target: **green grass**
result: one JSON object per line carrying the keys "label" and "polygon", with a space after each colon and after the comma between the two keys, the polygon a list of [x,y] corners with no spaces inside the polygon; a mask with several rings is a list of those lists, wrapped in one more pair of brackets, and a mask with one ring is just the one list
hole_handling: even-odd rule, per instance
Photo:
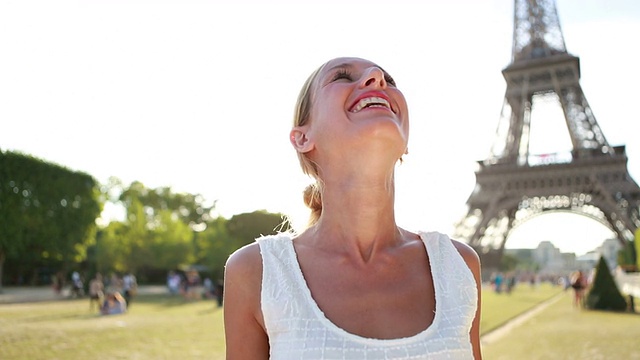
{"label": "green grass", "polygon": [[161,296],[141,296],[134,301],[129,312],[123,315],[101,316],[89,312],[89,299],[69,300],[54,302],[7,305],[0,306],[0,359],[84,359],[224,359],[224,339],[222,321],[222,312],[213,301],[188,302],[177,297]]}
{"label": "green grass", "polygon": [[[128,314],[103,317],[89,312],[88,299],[5,305],[0,305],[0,359],[62,359],[66,360],[135,359],[225,359],[222,311],[213,301],[186,301],[180,298],[162,295],[136,297]],[[586,358],[598,359],[598,354],[608,354],[610,347],[623,349],[616,353],[621,355],[607,358],[640,358],[640,353],[632,351],[640,348],[632,343],[640,338],[640,315],[583,311],[571,307],[571,293],[567,292],[561,300],[496,342],[484,346],[485,359],[498,359],[505,353],[509,359],[527,359],[550,358],[555,359]],[[534,289],[522,284],[511,294],[496,294],[486,287],[483,292],[483,315],[481,321],[481,332],[485,333],[517,315],[563,291],[547,284]],[[568,355],[556,356],[557,352],[568,347]],[[582,345],[566,345],[575,343],[576,338]],[[577,353],[576,346],[585,347]]]}
{"label": "green grass", "polygon": [[638,343],[640,336],[640,314],[582,310],[573,307],[572,303],[571,292],[567,292],[562,298],[537,315],[514,329],[508,334],[493,343],[483,346],[484,358],[493,360],[508,359],[591,359],[596,360],[603,359],[640,359],[640,347]]}
{"label": "green grass", "polygon": [[511,294],[502,293],[498,294],[490,288],[485,286],[482,292],[482,311],[480,327],[481,334],[485,334],[498,327],[518,315],[561,292],[563,288],[546,283],[543,283],[537,286],[533,287],[525,283],[521,283],[516,286]]}

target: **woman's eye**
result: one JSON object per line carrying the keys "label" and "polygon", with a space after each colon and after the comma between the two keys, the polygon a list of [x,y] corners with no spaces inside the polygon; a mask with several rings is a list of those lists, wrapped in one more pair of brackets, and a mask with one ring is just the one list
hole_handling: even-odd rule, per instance
{"label": "woman's eye", "polygon": [[384,77],[386,82],[390,85],[395,87],[396,85],[395,80],[389,75],[385,73]]}
{"label": "woman's eye", "polygon": [[341,71],[336,72],[334,76],[333,77],[332,81],[335,81],[345,79],[349,81],[352,81],[352,77],[351,74],[344,70],[339,70]]}

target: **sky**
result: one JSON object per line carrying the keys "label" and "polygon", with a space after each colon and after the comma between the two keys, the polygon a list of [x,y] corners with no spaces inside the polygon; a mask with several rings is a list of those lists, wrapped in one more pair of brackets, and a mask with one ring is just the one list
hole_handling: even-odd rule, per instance
{"label": "sky", "polygon": [[[412,230],[435,230],[451,234],[455,223],[466,214],[465,203],[474,186],[476,162],[488,157],[498,122],[506,85],[500,71],[511,62],[513,4],[512,0],[396,1],[319,0],[299,1],[94,0],[20,1],[2,0],[0,10],[0,150],[19,151],[94,176],[100,183],[115,175],[126,183],[140,181],[150,188],[170,186],[174,191],[202,194],[208,201],[217,201],[217,212],[224,217],[262,209],[289,215],[297,227],[305,223],[307,214],[300,194],[310,180],[302,174],[288,138],[296,96],[307,76],[323,62],[338,56],[357,56],[377,62],[394,77],[409,103],[411,127],[409,154],[396,171],[396,211],[398,224]],[[640,128],[637,109],[640,77],[636,63],[640,57],[637,37],[640,32],[640,3],[634,0],[557,0],[557,7],[568,52],[581,58],[581,87],[610,145],[627,145],[630,173],[637,182],[640,178]],[[544,216],[528,222],[513,231],[506,247],[535,247],[540,240],[551,240],[564,251],[584,253],[611,236],[611,232],[596,222],[572,214],[569,218]],[[570,143],[561,117],[551,128],[532,134],[531,151],[543,153],[567,150]]]}

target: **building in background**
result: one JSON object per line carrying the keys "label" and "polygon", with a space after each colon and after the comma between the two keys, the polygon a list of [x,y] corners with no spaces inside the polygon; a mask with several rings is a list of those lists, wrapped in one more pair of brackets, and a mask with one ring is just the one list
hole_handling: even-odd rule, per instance
{"label": "building in background", "polygon": [[505,253],[517,258],[521,264],[535,264],[536,272],[542,276],[553,276],[566,275],[578,270],[582,270],[588,273],[595,267],[601,256],[605,258],[609,267],[612,271],[618,266],[618,253],[622,248],[618,239],[607,239],[597,248],[583,255],[577,257],[575,253],[563,253],[550,241],[541,241],[535,249],[505,249]]}

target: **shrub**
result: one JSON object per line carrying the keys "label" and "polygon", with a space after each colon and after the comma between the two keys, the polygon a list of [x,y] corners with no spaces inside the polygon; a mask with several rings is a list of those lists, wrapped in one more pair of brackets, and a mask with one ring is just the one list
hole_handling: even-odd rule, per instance
{"label": "shrub", "polygon": [[594,280],[586,299],[587,308],[603,310],[624,311],[627,309],[627,304],[625,299],[619,290],[617,285],[611,274],[605,259],[601,257],[597,266]]}

